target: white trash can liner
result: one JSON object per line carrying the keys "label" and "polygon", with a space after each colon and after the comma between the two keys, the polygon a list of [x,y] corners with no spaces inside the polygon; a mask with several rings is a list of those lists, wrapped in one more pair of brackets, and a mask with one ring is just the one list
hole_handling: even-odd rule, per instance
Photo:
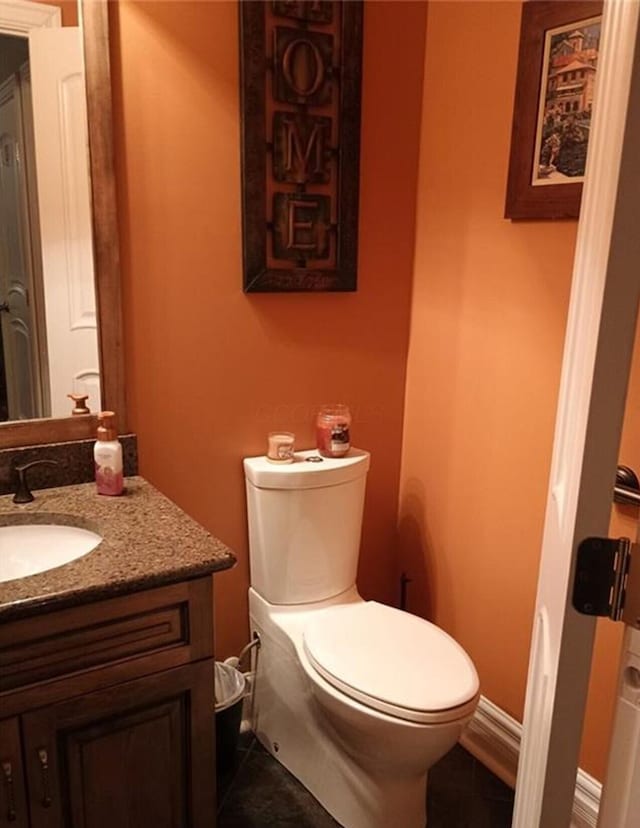
{"label": "white trash can liner", "polygon": [[214,685],[215,683],[215,712],[218,713],[232,706],[242,698],[245,692],[246,686],[246,680],[244,675],[233,666],[220,662],[215,662]]}

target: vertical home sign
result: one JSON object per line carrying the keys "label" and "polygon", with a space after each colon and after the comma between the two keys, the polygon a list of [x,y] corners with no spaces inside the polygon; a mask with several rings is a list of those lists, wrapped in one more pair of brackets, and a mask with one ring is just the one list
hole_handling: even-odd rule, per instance
{"label": "vertical home sign", "polygon": [[242,169],[244,290],[248,292],[319,291],[355,291],[357,282],[357,253],[363,4],[358,0],[241,0],[240,7],[242,113]]}

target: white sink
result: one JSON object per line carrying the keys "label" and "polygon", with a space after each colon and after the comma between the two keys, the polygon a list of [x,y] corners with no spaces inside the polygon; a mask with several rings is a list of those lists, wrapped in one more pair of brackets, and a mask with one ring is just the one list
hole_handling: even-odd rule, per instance
{"label": "white sink", "polygon": [[0,582],[21,578],[48,570],[70,562],[87,554],[97,547],[102,540],[101,536],[89,530],[73,526],[48,524],[14,525],[0,526]]}

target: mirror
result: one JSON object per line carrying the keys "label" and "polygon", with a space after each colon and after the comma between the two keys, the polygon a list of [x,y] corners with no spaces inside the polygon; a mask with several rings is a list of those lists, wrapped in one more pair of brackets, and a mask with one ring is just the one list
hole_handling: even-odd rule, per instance
{"label": "mirror", "polygon": [[31,22],[29,32],[0,36],[0,421],[67,416],[73,408],[67,394],[86,395],[92,411],[100,408],[99,366],[93,260],[86,99],[82,37],[75,5],[40,4],[35,15],[31,4],[16,3],[6,13],[19,24],[28,10]]}
{"label": "mirror", "polygon": [[[0,102],[2,192],[0,243],[6,247],[0,255],[0,268],[11,262],[13,273],[20,251],[26,261],[26,276],[22,279],[0,277],[0,313],[6,402],[0,376],[0,420],[5,412],[8,419],[0,425],[0,447],[91,437],[95,428],[95,416],[68,417],[73,406],[67,393],[87,394],[92,413],[108,406],[117,410],[121,433],[125,428],[119,266],[111,126],[111,94],[108,43],[108,9],[106,0],[84,0],[76,6],[66,0],[0,3],[0,101],[19,94],[23,113],[12,116],[21,133],[25,150],[9,138]],[[52,134],[51,121],[62,122],[62,135],[58,141]],[[33,166],[29,167],[29,133],[33,129]],[[32,97],[33,125],[24,110]],[[42,89],[48,85],[54,104],[48,104]],[[81,84],[83,49],[85,90]],[[25,226],[31,224],[31,234],[25,235]],[[8,208],[13,201],[17,212],[13,213]]]}

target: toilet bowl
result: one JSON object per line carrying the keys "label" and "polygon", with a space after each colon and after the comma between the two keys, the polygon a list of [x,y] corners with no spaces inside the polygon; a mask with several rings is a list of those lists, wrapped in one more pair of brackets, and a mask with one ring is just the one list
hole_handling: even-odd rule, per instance
{"label": "toilet bowl", "polygon": [[360,598],[355,579],[368,453],[353,450],[347,458],[310,464],[305,461],[316,452],[299,453],[293,466],[269,468],[262,457],[244,460],[247,485],[252,583],[249,593],[250,628],[261,637],[255,688],[254,728],[260,742],[302,783],[344,828],[424,828],[426,821],[426,786],[428,769],[455,744],[477,705],[480,684],[472,661],[456,641],[434,625],[408,613]]}

